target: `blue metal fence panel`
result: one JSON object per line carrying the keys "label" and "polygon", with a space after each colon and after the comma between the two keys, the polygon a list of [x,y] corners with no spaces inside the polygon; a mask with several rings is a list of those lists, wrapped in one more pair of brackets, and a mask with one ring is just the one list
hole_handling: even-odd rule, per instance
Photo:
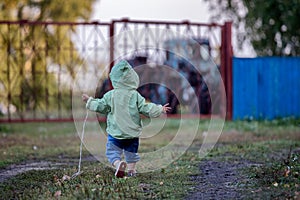
{"label": "blue metal fence panel", "polygon": [[249,98],[256,96],[258,96],[257,93],[258,92],[257,87],[257,68],[253,67],[249,67],[248,68],[247,63],[248,58],[243,60],[234,58],[233,67],[233,117],[238,116],[248,117],[257,115],[257,98],[253,98],[250,102]]}
{"label": "blue metal fence panel", "polygon": [[233,58],[233,119],[243,119],[247,118],[262,119],[272,119],[282,117],[300,117],[300,57],[263,57],[259,58]]}

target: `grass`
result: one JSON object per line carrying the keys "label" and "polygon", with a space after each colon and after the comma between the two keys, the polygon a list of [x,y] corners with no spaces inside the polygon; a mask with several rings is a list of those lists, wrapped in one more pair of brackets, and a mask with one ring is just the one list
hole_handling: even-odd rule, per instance
{"label": "grass", "polygon": [[[93,199],[132,199],[159,198],[175,199],[183,197],[189,190],[191,183],[188,175],[194,175],[198,173],[195,153],[188,152],[169,167],[157,171],[139,174],[137,178],[118,179],[114,178],[114,173],[112,169],[96,161],[90,162],[85,160],[82,164],[84,173],[75,179],[62,181],[64,175],[70,176],[77,171],[76,163],[72,165],[66,165],[56,170],[30,171],[26,173],[20,174],[0,184],[0,196],[5,199],[17,198],[20,199],[51,199],[54,197],[58,197],[62,199],[86,198]],[[72,159],[77,161],[80,142],[73,124],[69,123],[50,124],[44,123],[30,123],[26,124],[9,124],[1,125],[0,168],[4,168],[13,163],[17,164],[29,160],[50,160],[53,162],[59,162]],[[159,133],[155,135],[156,140],[150,139],[141,144],[141,152],[147,152],[164,145],[166,142],[174,137],[172,133],[178,126],[178,121],[172,120],[166,123],[167,128]],[[83,155],[88,157],[89,153],[85,150]],[[168,140],[162,140],[163,137]]]}
{"label": "grass", "polygon": [[[57,169],[38,171],[30,171],[19,175],[0,183],[0,196],[4,199],[51,199],[55,198],[68,199],[182,199],[195,188],[190,176],[200,175],[197,166],[201,161],[198,157],[198,151],[203,139],[202,133],[208,128],[209,121],[203,120],[200,124],[198,132],[190,149],[168,167],[151,172],[143,173],[134,178],[117,179],[113,177],[113,170],[97,161],[83,161],[83,174],[74,179],[68,180],[68,176],[77,171],[77,166],[68,164],[68,160],[77,160],[80,141],[73,123],[37,123],[15,124],[0,124],[0,169],[15,164],[26,161],[47,160],[58,162],[64,161],[65,165]],[[299,196],[299,178],[300,168],[299,160],[300,156],[297,150],[300,148],[300,120],[294,119],[279,119],[271,121],[244,121],[226,122],[223,133],[220,138],[218,144],[208,155],[206,159],[216,159],[221,162],[225,161],[244,160],[260,164],[243,169],[243,173],[248,177],[247,184],[240,184],[249,197],[267,199],[271,197],[278,198],[293,198]],[[141,152],[151,151],[165,145],[175,137],[179,124],[178,120],[173,119],[166,122],[164,129],[146,142],[141,143]],[[89,153],[85,150],[83,155],[88,157]],[[290,173],[285,171],[290,168]]]}
{"label": "grass", "polygon": [[29,123],[27,124],[13,124],[1,125],[0,139],[0,168],[3,168],[13,163],[18,163],[26,160],[41,159],[45,158],[52,159],[58,158],[59,155],[63,155],[73,157],[78,155],[78,147],[79,143],[78,136],[74,127],[71,123],[62,123],[56,124],[48,123]]}
{"label": "grass", "polygon": [[[7,199],[14,197],[21,199],[33,198],[34,199],[51,199],[58,196],[62,199],[87,199],[139,199],[152,198],[160,199],[164,198],[171,199],[182,198],[187,191],[190,184],[187,174],[193,174],[196,170],[192,167],[186,168],[188,155],[183,159],[178,160],[174,166],[165,169],[158,172],[152,172],[143,174],[135,178],[117,179],[113,177],[113,170],[98,163],[84,163],[83,173],[75,179],[67,180],[63,180],[64,175],[70,175],[76,171],[75,167],[56,170],[50,170],[46,172],[38,171],[33,171],[20,175],[9,180],[4,184],[0,185],[2,192],[1,196]],[[181,187],[179,186],[184,183],[186,187]],[[173,179],[175,175],[177,178]]]}

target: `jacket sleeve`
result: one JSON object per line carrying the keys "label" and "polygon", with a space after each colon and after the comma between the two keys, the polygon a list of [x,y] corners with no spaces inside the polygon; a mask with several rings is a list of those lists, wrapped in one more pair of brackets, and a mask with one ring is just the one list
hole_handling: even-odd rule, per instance
{"label": "jacket sleeve", "polygon": [[137,104],[139,113],[140,113],[151,118],[158,117],[160,116],[163,110],[162,107],[162,105],[157,105],[153,103],[148,103],[146,102],[144,97],[142,97],[138,92],[137,99]]}
{"label": "jacket sleeve", "polygon": [[110,112],[111,108],[109,104],[109,101],[110,103],[108,96],[110,95],[104,95],[103,98],[99,99],[97,98],[95,99],[91,97],[88,100],[86,104],[86,108],[92,111],[98,112],[104,114],[108,114]]}

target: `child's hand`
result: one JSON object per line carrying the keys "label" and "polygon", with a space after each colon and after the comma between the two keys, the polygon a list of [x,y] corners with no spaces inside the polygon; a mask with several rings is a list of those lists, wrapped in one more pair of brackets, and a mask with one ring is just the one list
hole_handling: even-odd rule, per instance
{"label": "child's hand", "polygon": [[83,94],[82,96],[82,100],[86,103],[88,101],[89,97],[87,94]]}
{"label": "child's hand", "polygon": [[163,105],[162,109],[163,107],[163,113],[167,113],[167,112],[171,111],[171,107],[168,107],[169,103],[168,103],[164,105]]}

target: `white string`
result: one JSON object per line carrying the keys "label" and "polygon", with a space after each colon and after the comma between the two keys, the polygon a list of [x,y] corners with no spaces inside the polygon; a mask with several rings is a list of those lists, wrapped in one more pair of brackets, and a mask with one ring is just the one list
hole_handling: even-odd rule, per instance
{"label": "white string", "polygon": [[82,150],[84,135],[85,131],[85,127],[88,116],[88,111],[87,109],[85,119],[83,124],[81,137],[80,152],[78,167],[78,171],[74,174],[73,173],[72,178],[74,178],[80,174],[81,172],[81,168],[82,154]]}

